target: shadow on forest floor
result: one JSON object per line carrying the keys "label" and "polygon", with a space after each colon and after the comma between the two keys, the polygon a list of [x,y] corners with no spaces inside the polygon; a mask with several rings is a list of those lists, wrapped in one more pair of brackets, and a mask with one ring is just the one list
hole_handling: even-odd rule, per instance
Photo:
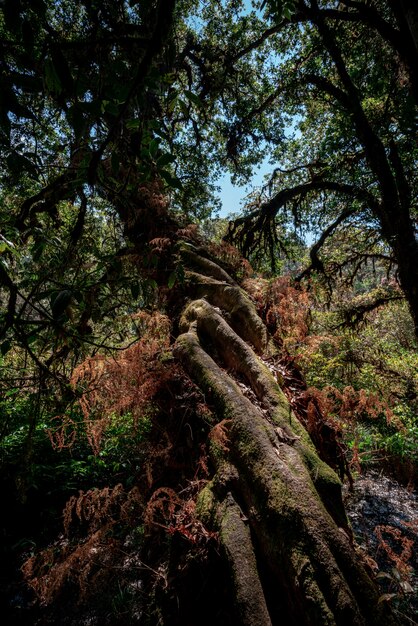
{"label": "shadow on forest floor", "polygon": [[377,575],[382,591],[381,601],[389,601],[403,626],[418,624],[418,498],[415,491],[405,487],[376,469],[368,469],[354,481],[354,492],[345,491],[345,503],[356,541],[361,551],[367,554],[366,560]]}

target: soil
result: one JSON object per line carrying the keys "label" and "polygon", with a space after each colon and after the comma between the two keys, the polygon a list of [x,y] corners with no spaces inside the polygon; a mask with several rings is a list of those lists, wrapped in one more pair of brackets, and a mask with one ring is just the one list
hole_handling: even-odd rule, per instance
{"label": "soil", "polygon": [[400,484],[394,479],[386,475],[380,469],[367,469],[355,479],[353,491],[345,490],[345,504],[356,542],[377,577],[382,591],[381,601],[390,602],[399,619],[399,623],[406,626],[418,623],[418,496],[416,491]]}

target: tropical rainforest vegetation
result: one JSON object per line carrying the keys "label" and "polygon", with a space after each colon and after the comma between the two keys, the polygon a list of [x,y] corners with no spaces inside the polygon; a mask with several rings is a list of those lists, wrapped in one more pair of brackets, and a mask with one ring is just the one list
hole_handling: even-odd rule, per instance
{"label": "tropical rainforest vegetation", "polygon": [[[382,572],[373,557],[359,552],[343,505],[342,482],[352,487],[357,473],[372,463],[413,488],[418,466],[418,242],[417,235],[418,11],[414,0],[259,0],[2,0],[0,8],[1,77],[0,106],[0,477],[3,497],[2,560],[2,613],[10,624],[260,625],[413,624],[415,520],[401,529],[380,525],[380,544],[391,573]],[[261,164],[269,164],[264,186],[251,190],[241,213],[232,206],[230,218],[220,218],[217,182],[225,171],[243,185]]]}

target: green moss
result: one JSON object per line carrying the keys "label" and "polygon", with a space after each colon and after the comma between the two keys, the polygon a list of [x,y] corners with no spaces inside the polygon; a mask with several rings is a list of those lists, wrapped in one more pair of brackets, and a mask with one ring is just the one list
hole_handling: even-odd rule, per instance
{"label": "green moss", "polygon": [[[335,624],[334,612],[342,624],[346,605],[350,619],[357,616],[357,608],[350,599],[346,579],[351,575],[350,587],[360,588],[357,581],[361,572],[352,558],[347,540],[338,530],[331,517],[338,526],[348,527],[341,497],[341,484],[335,472],[319,458],[306,429],[299,423],[274,375],[266,366],[208,303],[201,300],[188,306],[183,316],[184,326],[189,331],[177,340],[177,351],[186,368],[207,396],[209,402],[217,407],[219,419],[230,419],[232,423],[229,433],[229,456],[240,474],[230,480],[224,472],[225,450],[215,443],[210,449],[217,468],[214,480],[201,491],[195,510],[204,523],[219,529],[224,547],[228,544],[230,566],[243,562],[245,536],[249,536],[246,555],[251,553],[251,535],[248,526],[243,522],[241,510],[230,494],[239,493],[239,501],[256,537],[260,554],[274,565],[274,572],[285,588],[293,589],[295,607],[299,602],[303,609],[312,612],[312,623]],[[226,364],[245,376],[266,410],[264,417],[256,405],[244,397],[239,387],[230,376],[215,363],[199,342],[199,335],[212,342],[215,354],[222,355]],[[221,289],[214,281],[206,282],[203,278],[198,286],[208,299],[228,310],[238,292],[231,293],[231,287]],[[237,580],[245,591],[242,604],[244,608],[248,587],[237,568]],[[234,321],[239,332],[250,321]],[[256,570],[251,580],[257,580]],[[235,353],[228,358],[228,350]]]}
{"label": "green moss", "polygon": [[211,482],[205,486],[199,494],[196,503],[196,514],[199,519],[206,525],[212,525],[214,517],[216,508],[216,500],[215,496],[213,492],[213,483]]}

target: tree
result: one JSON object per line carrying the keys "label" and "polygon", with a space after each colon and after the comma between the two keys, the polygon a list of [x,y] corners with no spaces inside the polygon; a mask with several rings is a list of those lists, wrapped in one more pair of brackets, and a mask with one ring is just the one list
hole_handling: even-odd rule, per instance
{"label": "tree", "polygon": [[[189,61],[200,67],[192,35],[188,36],[186,20],[191,3],[160,0],[154,3],[37,1],[35,15],[33,2],[5,2],[2,27],[3,72],[7,80],[2,103],[2,148],[7,160],[3,170],[4,228],[1,263],[3,355],[13,347],[37,366],[39,391],[44,396],[53,388],[62,407],[74,391],[68,384],[68,371],[74,369],[87,345],[103,347],[103,325],[92,324],[101,315],[110,323],[116,309],[127,309],[127,292],[115,293],[128,259],[132,263],[125,281],[136,301],[145,283],[151,287],[150,303],[164,307],[174,323],[172,353],[196,383],[212,408],[218,430],[210,451],[210,478],[195,496],[196,517],[205,528],[217,533],[223,557],[219,570],[230,572],[230,596],[220,615],[226,624],[231,613],[235,623],[246,625],[278,623],[285,617],[288,624],[395,624],[354,549],[341,497],[341,484],[334,470],[320,459],[304,426],[297,420],[277,381],[276,350],[253,303],[227,270],[177,214],[185,192],[175,170],[184,168],[191,149],[185,134],[194,133],[194,161],[204,169],[209,157],[199,159],[205,126],[204,94],[185,87]],[[149,500],[154,506],[165,485],[158,486]],[[208,82],[208,100],[221,88]],[[117,226],[102,225],[100,210]],[[170,210],[166,197],[179,191]],[[256,78],[255,67],[249,67],[248,77]],[[139,272],[139,288],[131,273]],[[173,502],[179,497],[166,489]],[[232,19],[234,7],[225,8]],[[65,254],[57,264],[58,250]],[[33,584],[42,577],[35,573]]]}
{"label": "tree", "polygon": [[[398,3],[376,2],[344,2],[338,3],[314,2],[263,2],[273,26],[266,29],[256,14],[252,15],[252,29],[244,30],[245,19],[229,33],[223,31],[225,72],[246,80],[246,90],[242,91],[230,87],[227,119],[234,121],[224,126],[230,161],[239,170],[245,167],[245,154],[251,154],[251,145],[263,140],[272,146],[271,162],[277,165],[256,206],[249,207],[248,214],[232,222],[229,238],[247,254],[264,242],[273,255],[277,241],[276,228],[278,215],[293,215],[297,225],[305,224],[312,229],[322,229],[323,234],[313,249],[311,270],[323,270],[318,253],[324,242],[337,231],[355,224],[376,233],[386,244],[388,254],[396,263],[399,280],[417,327],[418,311],[415,270],[417,266],[415,148],[413,140],[417,108],[416,49],[413,38],[414,10]],[[277,136],[277,116],[283,121],[287,116],[299,130],[300,135],[289,139]],[[261,80],[247,81],[248,68],[255,60],[264,67]]]}

